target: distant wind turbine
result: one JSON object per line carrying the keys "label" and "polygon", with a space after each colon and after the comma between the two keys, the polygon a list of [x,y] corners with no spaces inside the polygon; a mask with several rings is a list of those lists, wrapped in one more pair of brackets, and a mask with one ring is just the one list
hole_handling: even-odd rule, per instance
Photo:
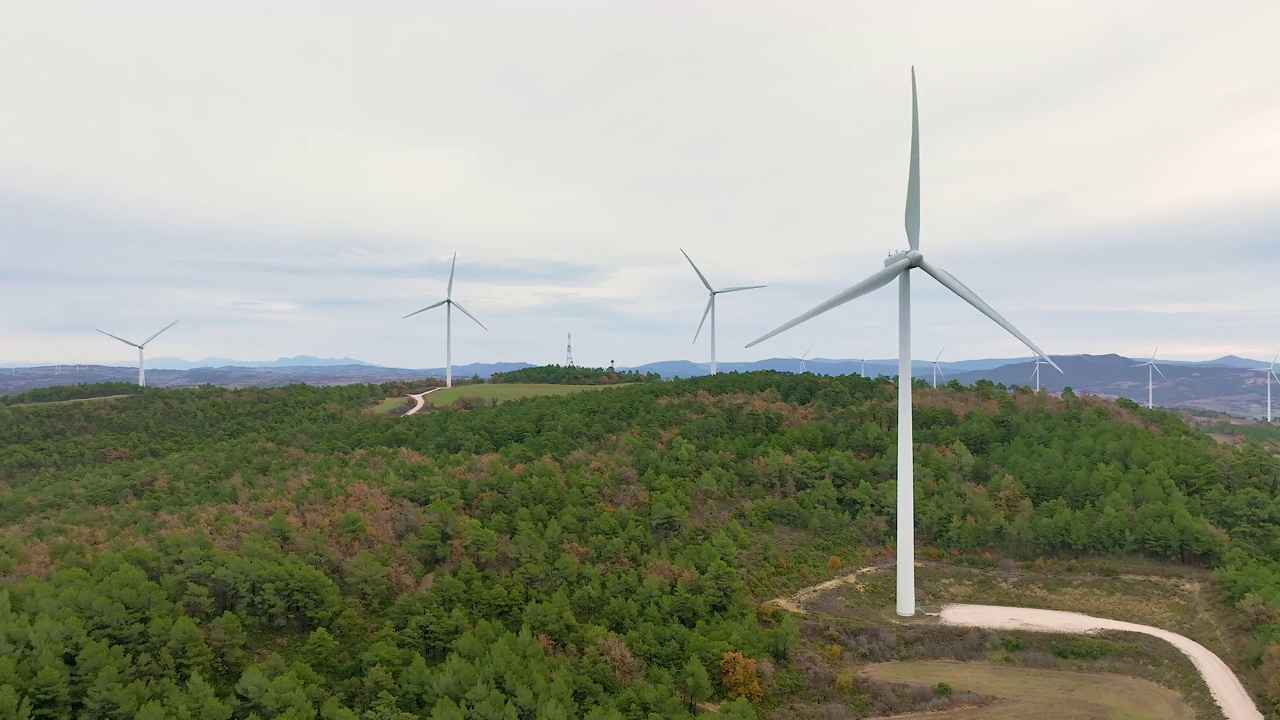
{"label": "distant wind turbine", "polygon": [[139,386],[145,387],[144,349],[147,344],[178,322],[174,321],[140,343],[135,343],[101,330],[96,330],[99,332],[122,342],[126,344],[137,348],[139,353],[139,363],[138,382]]}
{"label": "distant wind turbine", "polygon": [[451,330],[451,309],[456,307],[483,329],[488,330],[485,326],[462,306],[451,298],[456,260],[456,252],[452,261],[447,290],[446,299],[433,304],[408,314],[403,319],[443,305],[446,309],[446,387],[452,387]]}
{"label": "distant wind turbine", "polygon": [[1277,376],[1274,370],[1277,360],[1280,359],[1280,351],[1273,358],[1270,364],[1267,368],[1259,368],[1258,371],[1263,371],[1267,386],[1267,413],[1266,417],[1269,425],[1272,421],[1271,381],[1274,378],[1280,381],[1280,376]]}
{"label": "distant wind turbine", "polygon": [[1163,374],[1155,362],[1155,357],[1158,350],[1158,344],[1150,360],[1148,361],[1135,364],[1134,367],[1141,367],[1146,366],[1148,369],[1148,410],[1153,408],[1153,371],[1161,375],[1162,379],[1167,379]]}
{"label": "distant wind turbine", "polygon": [[861,359],[861,368],[860,375],[866,378],[865,365],[866,355],[865,352]]}
{"label": "distant wind turbine", "polygon": [[912,68],[912,135],[905,219],[905,227],[910,249],[892,255],[886,260],[884,269],[750,343],[750,347],[841,305],[884,286],[896,278],[899,283],[899,318],[897,484],[897,587],[896,610],[899,615],[910,616],[916,612],[914,573],[914,509],[910,324],[911,297],[910,288],[910,270],[919,268],[1009,332],[1052,366],[1061,371],[1043,352],[1009,322],[952,275],[926,261],[919,249],[920,209],[919,134],[915,76]]}
{"label": "distant wind turbine", "polygon": [[1048,363],[1037,357],[1034,362],[1035,367],[1031,378],[1035,380],[1035,389],[1037,393],[1040,391],[1040,366]]}
{"label": "distant wind turbine", "polygon": [[941,355],[945,348],[945,346],[938,354],[932,364],[933,368],[933,378],[932,385],[935,390],[937,386],[937,379],[939,374],[942,374],[945,382],[945,373],[943,373],[939,363]]}
{"label": "distant wind turbine", "polygon": [[709,292],[709,299],[701,321],[693,339],[695,344],[708,315],[711,317],[710,338],[711,362],[710,371],[712,375],[716,374],[716,357],[715,353],[716,327],[715,302],[717,294],[721,294],[767,287],[764,285],[732,287],[719,290],[714,289],[689,256],[681,248],[681,251],[695,271],[701,281]]}
{"label": "distant wind turbine", "polygon": [[812,348],[810,346],[801,357],[797,357],[791,356],[790,359],[796,360],[800,362],[801,373],[807,372],[807,369],[805,363],[808,355]]}

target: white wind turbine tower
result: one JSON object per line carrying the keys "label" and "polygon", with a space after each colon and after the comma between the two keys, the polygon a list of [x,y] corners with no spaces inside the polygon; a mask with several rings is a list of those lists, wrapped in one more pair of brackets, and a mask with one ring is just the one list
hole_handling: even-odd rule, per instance
{"label": "white wind turbine tower", "polygon": [[1264,372],[1267,386],[1267,413],[1266,417],[1269,425],[1272,421],[1271,383],[1273,378],[1280,382],[1280,376],[1277,376],[1274,370],[1277,360],[1280,359],[1280,352],[1278,352],[1267,368],[1259,368],[1258,370]]}
{"label": "white wind turbine tower", "polygon": [[865,368],[865,364],[866,356],[865,352],[861,359],[861,369],[860,374],[862,377],[866,377]]}
{"label": "white wind turbine tower", "polygon": [[456,307],[483,329],[488,330],[485,326],[462,306],[451,298],[456,260],[456,252],[453,257],[447,289],[446,299],[433,304],[408,314],[403,319],[443,305],[446,309],[446,387],[452,387],[451,331],[451,309]]}
{"label": "white wind turbine tower", "polygon": [[885,262],[885,268],[807,312],[753,341],[748,347],[752,346],[841,305],[884,286],[896,278],[899,284],[899,319],[897,531],[897,614],[904,616],[915,614],[914,551],[914,509],[910,324],[910,270],[919,268],[1009,332],[1052,366],[1061,371],[1041,350],[1004,318],[952,275],[926,261],[919,249],[920,207],[919,136],[914,67],[912,73],[912,136],[905,219],[905,227],[910,249],[890,256]]}
{"label": "white wind turbine tower", "polygon": [[716,374],[716,357],[715,353],[716,327],[715,302],[717,294],[721,294],[766,287],[765,285],[732,287],[719,290],[713,288],[688,255],[681,248],[681,251],[695,271],[701,281],[709,292],[709,299],[698,329],[693,340],[695,344],[709,313],[711,320],[710,335],[711,357],[710,375]]}
{"label": "white wind turbine tower", "polygon": [[1034,365],[1035,365],[1031,379],[1035,379],[1035,389],[1037,393],[1040,391],[1040,366],[1048,363],[1038,357],[1034,360]]}
{"label": "white wind turbine tower", "polygon": [[941,355],[945,348],[945,346],[938,354],[932,364],[933,368],[933,376],[932,385],[935,390],[937,386],[937,379],[939,374],[942,374],[945,382],[945,373],[943,373],[939,363]]}
{"label": "white wind turbine tower", "polygon": [[1167,379],[1155,363],[1155,357],[1159,347],[1157,345],[1150,360],[1135,364],[1134,367],[1141,367],[1146,366],[1148,369],[1148,410],[1153,408],[1153,371],[1159,374],[1163,379]]}
{"label": "white wind turbine tower", "polygon": [[139,365],[138,382],[139,386],[145,387],[144,349],[147,344],[178,322],[174,321],[140,343],[134,343],[114,335],[101,330],[96,331],[129,345],[137,348],[139,353]]}

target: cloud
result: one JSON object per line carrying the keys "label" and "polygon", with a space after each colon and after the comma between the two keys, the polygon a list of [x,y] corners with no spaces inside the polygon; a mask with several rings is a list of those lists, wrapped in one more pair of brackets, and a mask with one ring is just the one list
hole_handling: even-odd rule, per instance
{"label": "cloud", "polygon": [[[824,356],[892,355],[896,296],[888,288],[747,352],[741,345],[876,270],[887,252],[901,248],[909,114],[907,70],[914,63],[920,79],[924,249],[1053,353],[1120,351],[1179,334],[1187,353],[1280,334],[1280,320],[1265,313],[1280,231],[1280,91],[1269,69],[1280,65],[1273,37],[1280,6],[1260,0],[1231,7],[1133,3],[856,5],[815,1],[789,4],[509,3],[494,8],[435,2],[359,7],[333,2],[196,5],[16,4],[0,17],[0,89],[7,101],[0,165],[0,360],[97,353],[93,323],[144,329],[178,315],[191,330],[168,339],[173,354],[237,356],[334,355],[411,366],[439,343],[430,319],[407,331],[399,316],[442,296],[453,252],[459,253],[455,295],[493,331],[456,329],[460,359],[558,359],[571,328],[586,363],[706,357],[705,343],[689,344],[706,296],[676,249],[686,248],[715,284],[769,284],[768,290],[727,297],[717,316],[721,358],[742,359],[814,349]],[[923,278],[915,284],[916,348],[946,345],[955,357],[1021,355],[1019,346],[977,313]]]}

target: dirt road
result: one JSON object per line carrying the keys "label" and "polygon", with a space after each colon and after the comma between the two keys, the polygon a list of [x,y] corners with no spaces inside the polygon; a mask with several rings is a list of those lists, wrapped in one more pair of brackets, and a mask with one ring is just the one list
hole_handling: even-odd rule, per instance
{"label": "dirt road", "polygon": [[442,388],[433,388],[433,389],[417,394],[411,394],[408,396],[415,401],[415,406],[403,414],[406,416],[417,414],[425,405],[425,396]]}
{"label": "dirt road", "polygon": [[944,624],[991,629],[1009,629],[1080,634],[1089,634],[1102,630],[1116,630],[1148,634],[1168,642],[1185,654],[1201,673],[1212,695],[1228,720],[1264,720],[1248,693],[1229,667],[1212,652],[1189,638],[1155,627],[1095,617],[1077,613],[1050,610],[997,606],[953,604],[945,606],[938,615]]}

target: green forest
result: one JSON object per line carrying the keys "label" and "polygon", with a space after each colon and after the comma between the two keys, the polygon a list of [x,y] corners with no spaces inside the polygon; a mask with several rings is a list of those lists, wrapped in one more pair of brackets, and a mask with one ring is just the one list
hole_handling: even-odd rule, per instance
{"label": "green forest", "polygon": [[491,383],[518,383],[596,385],[642,382],[657,382],[661,380],[659,373],[644,373],[634,370],[618,371],[612,368],[592,368],[572,366],[549,365],[524,368],[502,373],[494,373],[487,381]]}
{"label": "green forest", "polygon": [[[406,417],[374,417],[364,410],[391,394],[389,386],[155,390],[87,403],[0,405],[0,720],[74,718],[169,719],[494,719],[767,718],[789,694],[826,691],[795,660],[804,622],[763,603],[890,551],[894,535],[896,389],[890,380],[757,372],[661,382]],[[1250,623],[1249,662],[1260,669],[1268,699],[1280,706],[1280,461],[1260,444],[1222,445],[1172,413],[1063,392],[1061,397],[981,383],[919,388],[915,405],[917,543],[935,557],[1018,559],[1135,557],[1213,569],[1219,591]],[[859,716],[875,713],[871,702],[853,699]],[[520,376],[518,382],[575,382]]]}

